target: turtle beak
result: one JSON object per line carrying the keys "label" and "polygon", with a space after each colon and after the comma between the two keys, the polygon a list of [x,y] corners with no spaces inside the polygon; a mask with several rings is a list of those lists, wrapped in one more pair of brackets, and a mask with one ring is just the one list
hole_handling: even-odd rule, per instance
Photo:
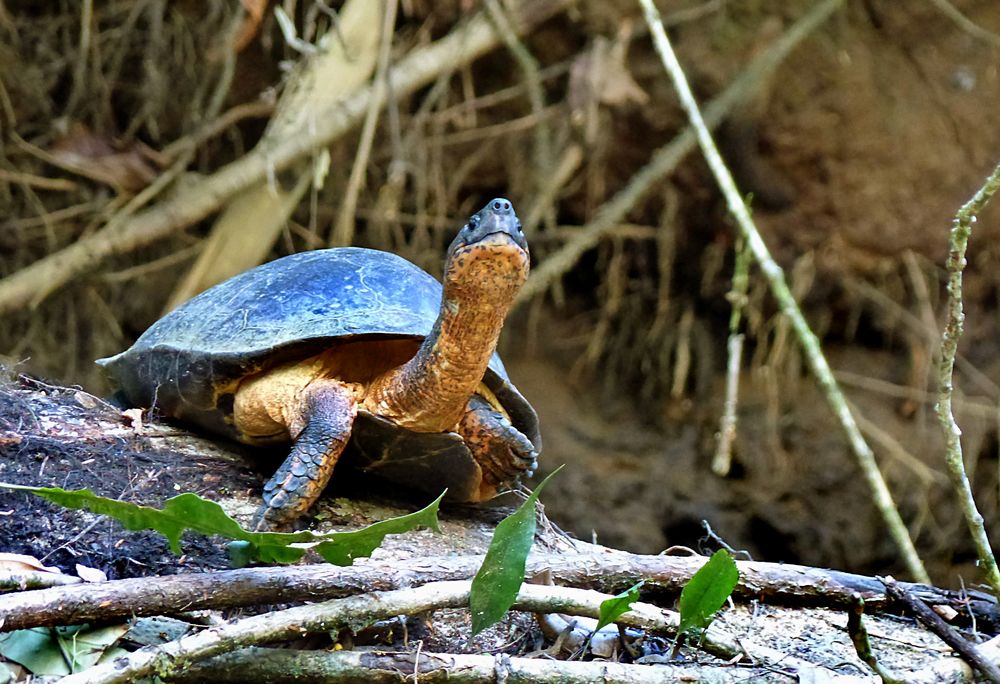
{"label": "turtle beak", "polygon": [[510,201],[503,198],[497,198],[492,200],[478,212],[472,216],[456,237],[449,249],[450,253],[467,246],[487,241],[493,242],[498,238],[505,236],[522,250],[528,253],[528,246],[519,220]]}

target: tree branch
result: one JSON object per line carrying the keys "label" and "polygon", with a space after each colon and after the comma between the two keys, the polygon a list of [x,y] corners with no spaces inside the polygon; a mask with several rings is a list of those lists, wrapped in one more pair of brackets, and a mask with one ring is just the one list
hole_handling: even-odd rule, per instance
{"label": "tree branch", "polygon": [[[383,563],[367,559],[347,568],[323,564],[288,567],[250,568],[216,572],[118,580],[5,594],[0,606],[0,631],[40,626],[65,625],[135,616],[174,614],[190,610],[219,609],[336,598],[366,592],[402,589],[432,582],[472,578],[482,562],[483,556],[418,558],[403,562]],[[647,586],[676,594],[706,559],[700,556],[652,556],[626,553],[595,547],[588,553],[531,555],[525,573],[530,577],[548,570],[556,583],[580,587],[594,587],[617,592],[645,578]],[[861,596],[870,610],[894,610],[896,604],[886,596],[883,584],[872,577],[789,564],[740,561],[736,595],[776,603],[850,606],[855,592]],[[960,594],[922,585],[905,584],[908,589],[930,603],[950,605],[963,614],[997,614],[996,602],[983,595]]]}
{"label": "tree branch", "polygon": [[[714,665],[681,661],[654,665],[628,664],[601,661],[583,662],[497,655],[471,655],[418,652],[360,651],[293,651],[282,649],[251,648],[207,660],[171,681],[216,682],[220,684],[265,681],[275,684],[302,684],[339,681],[375,684],[399,684],[403,679],[402,673],[423,684],[495,684],[499,682],[543,684],[660,684],[665,681],[709,681],[721,684],[742,684],[753,680],[752,671],[726,663]],[[801,680],[814,676],[825,682],[857,682],[858,678],[807,665],[797,672]]]}

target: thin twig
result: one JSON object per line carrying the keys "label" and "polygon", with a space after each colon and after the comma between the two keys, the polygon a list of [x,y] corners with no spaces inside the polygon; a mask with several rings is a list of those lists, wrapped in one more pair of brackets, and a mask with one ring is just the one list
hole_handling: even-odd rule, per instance
{"label": "thin twig", "polygon": [[512,134],[517,132],[534,129],[544,121],[561,115],[564,111],[561,105],[555,104],[547,107],[537,114],[533,113],[521,117],[513,118],[494,124],[474,127],[445,134],[432,135],[428,139],[437,145],[457,145],[483,141],[493,137]]}
{"label": "thin twig", "polygon": [[[878,306],[882,307],[886,312],[917,335],[924,338],[929,347],[936,348],[940,341],[936,328],[928,329],[920,318],[903,307],[877,288],[869,284],[848,278],[844,282],[848,290],[856,292]],[[969,380],[975,383],[979,389],[992,398],[1000,398],[1000,386],[982,371],[977,368],[962,354],[957,354],[956,364],[961,371],[967,374]]]}
{"label": "thin twig", "polygon": [[971,665],[982,673],[989,681],[1000,684],[1000,668],[985,658],[983,654],[971,643],[963,637],[931,608],[902,587],[891,577],[887,577],[882,580],[889,595],[908,606],[921,623],[937,635]]}
{"label": "thin twig", "polygon": [[849,608],[848,613],[847,630],[858,657],[870,667],[880,678],[884,684],[904,684],[903,680],[899,679],[880,664],[872,648],[868,633],[863,621],[864,601],[859,595],[855,604]]}
{"label": "thin twig", "polygon": [[744,335],[740,333],[730,333],[727,344],[727,363],[724,408],[721,416],[716,448],[711,464],[712,471],[722,478],[729,474],[732,463],[732,447],[736,434],[736,411],[738,400],[739,378],[741,365]]}
{"label": "thin twig", "polygon": [[736,434],[736,411],[744,336],[739,332],[743,309],[746,303],[749,277],[750,252],[740,239],[736,249],[736,257],[731,289],[728,297],[732,307],[729,326],[729,336],[727,346],[728,353],[724,409],[721,417],[716,449],[711,466],[714,473],[722,478],[730,473],[732,457],[732,447]]}
{"label": "thin twig", "polygon": [[[872,491],[874,501],[910,572],[918,581],[929,582],[929,578],[879,469],[873,453],[860,431],[822,353],[818,339],[811,330],[785,280],[782,269],[772,258],[750,215],[749,211],[714,143],[671,45],[652,0],[639,0],[644,9],[647,23],[650,27],[656,47],[672,80],[682,104],[695,128],[702,151],[727,200],[727,204],[782,310],[794,329],[813,373],[843,429],[863,475]],[[825,0],[814,7],[833,9],[841,4],[841,0]]]}
{"label": "thin twig", "polygon": [[86,81],[92,47],[93,9],[93,0],[83,0],[81,4],[80,31],[77,56],[73,71],[73,87],[68,102],[65,107],[65,112],[70,116],[77,115],[76,108],[83,97],[88,92]]}
{"label": "thin twig", "polygon": [[552,157],[550,149],[550,131],[547,121],[541,114],[546,108],[540,68],[538,62],[517,35],[511,24],[506,12],[497,0],[485,0],[485,6],[501,37],[517,63],[524,77],[526,89],[532,113],[538,119],[538,125],[534,127],[534,171],[538,185],[548,177],[552,166]]}
{"label": "thin twig", "polygon": [[962,30],[970,35],[995,47],[1000,47],[1000,35],[985,29],[976,24],[968,18],[948,0],[929,0],[936,8],[950,19]]}
{"label": "thin twig", "polygon": [[526,234],[534,238],[536,230],[546,212],[553,206],[558,194],[575,175],[584,158],[584,149],[579,143],[571,143],[564,150],[555,168],[541,177],[538,189],[524,217],[523,228]]}
{"label": "thin twig", "polygon": [[996,596],[1000,597],[1000,573],[984,525],[984,521],[976,505],[970,483],[965,471],[961,441],[961,431],[956,421],[952,407],[954,372],[958,343],[964,327],[963,294],[962,288],[967,246],[977,216],[1000,186],[1000,165],[998,165],[972,198],[958,210],[952,225],[949,242],[949,255],[947,260],[948,286],[947,318],[942,337],[938,379],[939,391],[937,414],[943,430],[946,444],[945,463],[979,557],[986,579]]}
{"label": "thin twig", "polygon": [[53,227],[58,223],[72,219],[82,215],[94,212],[101,209],[105,203],[103,200],[92,200],[82,203],[44,213],[42,215],[8,220],[0,223],[0,230],[28,230],[45,226]]}
{"label": "thin twig", "polygon": [[14,184],[21,184],[32,187],[36,187],[43,190],[62,191],[73,191],[77,189],[77,183],[67,179],[43,177],[28,173],[8,170],[0,168],[0,182],[4,182]]}
{"label": "thin twig", "polygon": [[346,246],[353,243],[357,202],[367,169],[369,159],[373,144],[378,117],[389,91],[388,83],[392,41],[398,4],[398,0],[388,0],[384,9],[373,94],[367,109],[359,138],[358,147],[344,194],[337,220],[329,240],[330,246]]}
{"label": "thin twig", "polygon": [[204,240],[172,252],[155,260],[135,265],[119,271],[108,272],[102,275],[101,279],[108,283],[118,283],[143,277],[169,267],[174,267],[196,257],[204,247]]}
{"label": "thin twig", "polygon": [[[178,155],[169,168],[136,195],[128,200],[124,207],[115,213],[102,231],[114,232],[117,226],[127,225],[134,215],[153,200],[179,176],[183,173],[194,157],[197,150],[193,146],[179,151]],[[222,64],[217,82],[203,116],[210,119],[215,118],[221,110],[230,89],[235,71],[236,53],[229,48]],[[231,20],[224,44],[230,47],[243,15],[239,13]]]}
{"label": "thin twig", "polygon": [[[476,112],[480,110],[503,105],[522,96],[527,87],[527,83],[519,82],[511,86],[479,95],[471,100],[462,100],[450,105],[442,105],[440,109],[436,110],[434,115],[444,120],[454,120],[471,111]],[[544,67],[539,70],[538,77],[541,82],[547,82],[562,77],[569,71],[570,64],[567,60]]]}
{"label": "thin twig", "polygon": [[932,484],[947,484],[947,478],[943,473],[927,465],[911,453],[888,431],[880,427],[876,422],[865,417],[864,413],[858,410],[854,404],[849,402],[853,414],[855,415],[862,433],[868,436],[874,443],[882,446],[890,457],[894,458],[911,471],[926,486]]}
{"label": "thin twig", "polygon": [[192,133],[176,140],[164,147],[160,152],[163,158],[172,161],[185,151],[192,148],[196,148],[208,140],[219,135],[232,126],[245,119],[252,118],[265,118],[274,113],[275,103],[267,101],[255,101],[237,105],[231,108],[212,121],[208,122]]}

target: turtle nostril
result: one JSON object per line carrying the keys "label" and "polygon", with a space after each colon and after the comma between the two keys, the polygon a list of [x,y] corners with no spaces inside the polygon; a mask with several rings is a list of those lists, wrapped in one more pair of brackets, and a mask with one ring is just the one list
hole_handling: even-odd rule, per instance
{"label": "turtle nostril", "polygon": [[511,206],[510,202],[504,199],[495,199],[492,203],[492,208],[495,212],[500,213],[509,213],[511,210]]}

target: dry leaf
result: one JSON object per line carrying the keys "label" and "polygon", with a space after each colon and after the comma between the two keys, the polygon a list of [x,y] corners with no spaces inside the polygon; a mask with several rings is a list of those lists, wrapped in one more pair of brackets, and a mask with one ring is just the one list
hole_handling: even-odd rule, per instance
{"label": "dry leaf", "polygon": [[55,574],[62,574],[58,568],[44,566],[39,560],[32,556],[10,553],[0,553],[0,567],[10,571],[23,570],[47,572]]}
{"label": "dry leaf", "polygon": [[157,177],[157,172],[148,161],[149,155],[144,146],[136,143],[125,149],[120,150],[107,138],[95,133],[81,123],[73,123],[66,135],[55,142],[47,151],[53,162],[65,169],[99,182],[112,186],[117,190],[132,193],[144,188]]}
{"label": "dry leaf", "polygon": [[23,441],[23,437],[21,435],[14,433],[0,433],[0,446],[5,446],[18,445]]}
{"label": "dry leaf", "polygon": [[77,574],[80,578],[89,583],[104,582],[108,580],[107,575],[101,570],[78,564],[75,567]]}
{"label": "dry leaf", "polygon": [[573,111],[583,111],[592,101],[611,106],[620,106],[628,103],[645,104],[648,100],[648,95],[631,76],[626,63],[627,53],[631,38],[631,24],[626,22],[621,29],[613,42],[603,37],[597,37],[590,49],[575,59],[571,67],[569,94],[569,101]]}
{"label": "dry leaf", "polygon": [[89,409],[93,409],[97,407],[98,403],[97,399],[88,393],[81,391],[76,391],[74,394],[74,399],[81,407]]}
{"label": "dry leaf", "polygon": [[142,416],[143,410],[138,408],[134,408],[122,411],[122,416],[125,420],[126,424],[130,426],[137,435],[143,434],[143,421]]}
{"label": "dry leaf", "polygon": [[258,33],[263,20],[264,14],[268,5],[268,0],[241,0],[241,4],[246,12],[247,15],[235,38],[233,48],[236,53],[241,51],[255,38]]}
{"label": "dry leaf", "polygon": [[949,622],[953,621],[959,614],[955,609],[950,606],[945,604],[931,606],[932,610],[946,621]]}

